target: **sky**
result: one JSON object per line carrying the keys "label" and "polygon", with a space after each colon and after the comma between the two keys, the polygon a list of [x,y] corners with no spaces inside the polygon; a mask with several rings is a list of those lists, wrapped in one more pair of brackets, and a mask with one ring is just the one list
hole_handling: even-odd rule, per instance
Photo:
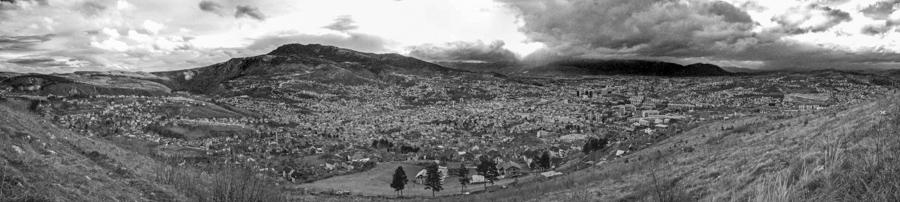
{"label": "sky", "polygon": [[430,61],[464,61],[487,62],[518,61],[531,66],[572,59],[637,59],[658,60],[682,64],[701,63],[757,69],[886,69],[900,67],[900,0],[527,0],[0,0],[0,71],[51,73],[94,70],[159,71],[203,67],[233,58],[261,55],[287,43],[316,43],[375,53],[398,53]]}

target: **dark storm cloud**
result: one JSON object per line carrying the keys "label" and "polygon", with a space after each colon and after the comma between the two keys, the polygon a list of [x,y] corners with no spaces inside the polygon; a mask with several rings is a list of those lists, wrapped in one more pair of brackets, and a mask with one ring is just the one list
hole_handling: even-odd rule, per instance
{"label": "dark storm cloud", "polygon": [[744,52],[733,54],[723,54],[718,57],[731,60],[748,61],[761,61],[765,62],[764,69],[789,69],[804,70],[827,69],[877,69],[896,68],[896,64],[900,64],[900,54],[894,53],[881,53],[875,52],[876,50],[853,52],[828,48],[817,45],[791,42],[780,42],[761,44],[747,48]]}
{"label": "dark storm cloud", "polygon": [[335,18],[335,22],[327,26],[323,27],[324,28],[343,32],[353,30],[358,28],[358,26],[354,25],[355,21],[349,16],[341,16],[336,19]]}
{"label": "dark storm cloud", "polygon": [[[520,29],[530,40],[546,44],[546,48],[531,53],[522,60],[527,64],[538,65],[549,62],[585,58],[619,59],[624,58],[678,61],[717,61],[759,65],[763,68],[774,69],[817,69],[838,68],[851,69],[896,67],[900,62],[900,54],[876,48],[852,51],[783,39],[785,36],[813,32],[823,32],[852,19],[849,13],[829,6],[841,4],[845,0],[829,1],[817,1],[821,4],[802,4],[769,19],[777,23],[777,27],[753,31],[759,24],[747,14],[746,10],[764,11],[769,9],[750,0],[737,6],[728,3],[693,0],[672,1],[666,0],[614,0],[602,1],[580,0],[498,0],[518,11],[518,18],[525,23]],[[893,21],[882,25],[867,27],[864,32],[872,34],[892,30]],[[882,5],[879,12],[888,13]]]}
{"label": "dark storm cloud", "polygon": [[489,44],[479,41],[471,42],[461,41],[442,44],[426,44],[410,47],[410,56],[425,60],[434,61],[471,61],[494,62],[509,62],[518,60],[516,55],[509,50],[504,48],[505,43],[502,41],[495,41]]}
{"label": "dark storm cloud", "polygon": [[222,7],[221,5],[215,2],[207,0],[206,0],[199,2],[199,8],[204,11],[216,13],[220,13],[219,12]]}
{"label": "dark storm cloud", "polygon": [[752,23],[753,21],[750,15],[744,11],[726,2],[717,1],[712,3],[709,8],[709,12],[715,15],[722,16],[725,22],[738,23]]}
{"label": "dark storm cloud", "polygon": [[274,36],[261,37],[255,40],[247,49],[255,51],[261,51],[258,53],[265,53],[285,44],[295,43],[308,44],[319,44],[335,46],[365,52],[387,52],[387,46],[392,43],[383,38],[373,35],[357,33],[348,33],[349,36],[334,34],[319,35],[297,34],[285,34]]}
{"label": "dark storm cloud", "polygon": [[743,38],[751,37],[754,24],[748,14],[726,2],[647,0],[617,0],[601,1],[579,0],[566,1],[518,0],[500,0],[520,12],[519,16],[526,24],[520,29],[532,40],[544,43],[550,48],[565,54],[575,54],[594,51],[628,53],[640,52],[645,54],[664,55],[674,52],[687,53],[694,49],[719,46],[723,44],[737,43]]}
{"label": "dark storm cloud", "polygon": [[235,10],[235,17],[238,18],[245,17],[249,17],[260,21],[265,20],[265,16],[258,8],[254,6],[244,5],[238,5]]}
{"label": "dark storm cloud", "polygon": [[[783,32],[791,34],[798,34],[810,32],[820,32],[825,31],[843,22],[848,22],[852,19],[849,13],[826,6],[815,4],[808,5],[791,8],[787,13],[773,17],[772,20],[780,24]],[[808,20],[820,16],[825,17],[826,21],[816,24],[803,26]]]}

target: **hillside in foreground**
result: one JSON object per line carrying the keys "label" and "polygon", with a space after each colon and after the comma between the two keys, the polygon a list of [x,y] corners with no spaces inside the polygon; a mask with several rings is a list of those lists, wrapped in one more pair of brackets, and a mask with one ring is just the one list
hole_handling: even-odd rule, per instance
{"label": "hillside in foreground", "polygon": [[602,161],[594,167],[576,172],[566,176],[484,195],[450,198],[441,201],[761,201],[900,201],[900,187],[895,186],[900,180],[900,149],[900,138],[895,135],[900,129],[900,106],[895,101],[898,95],[891,95],[884,98],[855,105],[848,105],[797,117],[769,116],[754,116],[736,119],[708,122],[639,151],[608,161]]}
{"label": "hillside in foreground", "polygon": [[0,103],[0,143],[0,201],[177,201],[185,199],[171,188],[147,179],[161,166],[151,159],[136,152],[124,149],[107,140],[83,136],[59,127],[27,110],[27,102],[14,99],[2,99]]}

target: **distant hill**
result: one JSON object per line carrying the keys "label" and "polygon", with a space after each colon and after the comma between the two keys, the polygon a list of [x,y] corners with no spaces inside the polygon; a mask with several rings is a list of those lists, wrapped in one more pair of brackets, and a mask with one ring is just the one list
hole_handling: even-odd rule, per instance
{"label": "distant hill", "polygon": [[421,60],[396,54],[380,54],[366,53],[330,46],[315,44],[304,45],[299,44],[284,45],[265,55],[242,58],[235,58],[223,63],[193,69],[152,73],[159,76],[168,77],[172,81],[164,83],[174,90],[183,90],[201,93],[214,93],[222,90],[224,82],[239,78],[247,78],[263,76],[288,75],[293,75],[297,78],[301,78],[325,82],[333,82],[353,85],[366,83],[395,82],[398,78],[390,78],[392,73],[419,75],[450,74],[461,73],[461,71],[426,62]]}
{"label": "distant hill", "polygon": [[527,73],[545,75],[559,75],[566,76],[589,75],[627,75],[650,76],[677,77],[718,76],[728,76],[739,75],[724,70],[717,66],[709,64],[694,64],[685,66],[672,63],[657,61],[635,60],[576,60],[574,61],[567,61],[557,62],[527,70]]}
{"label": "distant hill", "polygon": [[488,72],[503,73],[516,70],[522,67],[520,63],[514,62],[470,62],[448,61],[436,61],[433,63],[443,66],[455,69],[476,72]]}
{"label": "distant hill", "polygon": [[735,67],[731,66],[723,66],[719,68],[732,73],[762,73],[767,71],[754,69]]}

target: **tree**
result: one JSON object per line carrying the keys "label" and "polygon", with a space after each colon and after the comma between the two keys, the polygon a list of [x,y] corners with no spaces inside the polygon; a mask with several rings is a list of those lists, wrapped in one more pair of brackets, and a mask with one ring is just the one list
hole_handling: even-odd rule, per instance
{"label": "tree", "polygon": [[546,150],[541,156],[539,160],[539,164],[542,168],[549,169],[550,167],[551,161],[549,153]]}
{"label": "tree", "polygon": [[433,194],[433,198],[435,196],[435,192],[443,190],[442,185],[442,177],[438,169],[438,165],[436,164],[432,164],[426,168],[426,175],[424,184],[426,190],[431,189]]}
{"label": "tree", "polygon": [[393,175],[393,179],[390,185],[398,194],[398,195],[402,195],[402,190],[405,189],[405,185],[408,183],[408,179],[405,172],[402,167],[403,166],[398,166],[398,167]]}
{"label": "tree", "polygon": [[590,140],[586,142],[582,149],[583,153],[588,154],[592,151],[594,150],[592,142],[593,142],[593,139],[590,139]]}
{"label": "tree", "polygon": [[463,163],[460,163],[459,171],[458,175],[459,177],[459,181],[461,185],[461,193],[463,193],[468,183],[470,183],[470,179],[468,177],[469,172]]}
{"label": "tree", "polygon": [[496,167],[496,163],[493,162],[492,161],[490,166],[488,166],[487,170],[484,175],[486,180],[489,180],[492,185],[494,184],[494,181],[498,180],[499,173],[497,168]]}
{"label": "tree", "polygon": [[604,138],[598,139],[590,138],[585,144],[582,150],[585,154],[589,154],[590,152],[604,149],[608,143],[608,140]]}
{"label": "tree", "polygon": [[[482,156],[482,157],[478,166],[477,164],[476,170],[478,174],[484,176],[486,180],[487,179],[490,180],[490,176],[497,172],[496,167],[496,163],[492,160],[486,157]],[[486,189],[486,182],[484,186]]]}

